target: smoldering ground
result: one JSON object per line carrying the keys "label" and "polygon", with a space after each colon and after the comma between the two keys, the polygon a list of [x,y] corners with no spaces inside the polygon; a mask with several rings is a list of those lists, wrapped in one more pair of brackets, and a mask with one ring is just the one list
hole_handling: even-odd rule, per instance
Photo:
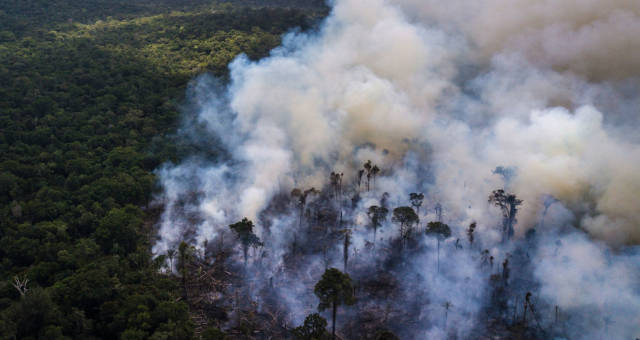
{"label": "smoldering ground", "polygon": [[[230,66],[230,82],[225,86],[205,75],[193,81],[182,134],[201,146],[224,151],[226,156],[215,159],[194,155],[180,164],[166,164],[157,171],[165,192],[157,198],[165,207],[154,252],[161,255],[185,240],[199,249],[222,238],[234,245],[228,226],[244,217],[253,220],[263,245],[255,250],[246,268],[245,280],[251,280],[251,297],[265,306],[277,296],[290,324],[297,324],[317,306],[312,287],[326,267],[344,267],[344,235],[349,232],[347,270],[362,287],[357,305],[345,309],[339,321],[346,335],[361,336],[357,327],[388,328],[405,338],[466,338],[517,326],[535,337],[562,336],[570,338],[630,338],[640,336],[640,294],[637,289],[640,233],[640,144],[637,136],[640,80],[639,52],[640,3],[633,1],[453,1],[447,2],[399,0],[336,0],[328,17],[316,31],[286,34],[282,45],[263,60],[251,61],[240,55]],[[400,247],[399,226],[388,218],[381,226],[374,244],[367,209],[371,206],[410,206],[408,193],[425,193],[417,225],[406,248]],[[515,237],[504,243],[502,211],[486,200],[499,187],[523,200],[514,219]],[[439,218],[450,226],[452,235],[439,245],[424,233],[425,223]],[[367,189],[359,173],[367,159],[380,168]],[[302,203],[289,195],[293,188],[310,189],[318,189]],[[331,171],[342,175],[338,192],[329,181]],[[470,244],[467,229],[475,221],[475,243]]]}

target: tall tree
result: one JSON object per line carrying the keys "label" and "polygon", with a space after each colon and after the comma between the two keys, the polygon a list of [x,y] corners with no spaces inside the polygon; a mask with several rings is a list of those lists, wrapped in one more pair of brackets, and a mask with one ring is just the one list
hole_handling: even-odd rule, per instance
{"label": "tall tree", "polygon": [[388,214],[388,209],[384,207],[374,205],[369,207],[367,214],[371,222],[370,226],[373,230],[373,244],[375,248],[377,228],[378,229],[386,219]]}
{"label": "tall tree", "polygon": [[474,237],[475,239],[474,234],[476,226],[477,225],[475,221],[471,223],[468,228],[467,231],[468,240],[470,244],[470,248],[473,247]]}
{"label": "tall tree", "polygon": [[183,292],[185,299],[187,296],[187,284],[188,268],[187,266],[188,262],[192,260],[193,256],[193,248],[186,243],[187,242],[182,241],[178,248],[178,252],[179,262],[178,264],[182,282],[183,288]]}
{"label": "tall tree", "polygon": [[373,185],[375,191],[375,180],[377,175],[380,171],[380,169],[377,165],[373,165],[373,167],[371,169],[371,175],[373,178]]}
{"label": "tall tree", "polygon": [[443,302],[443,306],[445,310],[444,323],[444,327],[446,330],[447,326],[448,312],[449,310],[452,306],[451,302],[447,301],[444,304]]}
{"label": "tall tree", "polygon": [[394,209],[393,211],[392,222],[400,224],[400,230],[401,238],[403,243],[403,247],[406,240],[411,233],[413,225],[419,223],[419,217],[412,208],[407,206],[403,206]]}
{"label": "tall tree", "polygon": [[509,268],[509,258],[510,254],[507,253],[507,256],[502,264],[503,269],[502,273],[502,277],[506,286],[508,283],[510,271]]}
{"label": "tall tree", "polygon": [[297,199],[296,204],[299,210],[299,228],[302,224],[302,221],[307,201],[307,197],[311,194],[316,194],[319,192],[313,187],[304,191],[298,188],[294,188],[291,192],[291,197],[295,198]]}
{"label": "tall tree", "polygon": [[353,285],[351,279],[348,274],[342,272],[335,268],[331,268],[326,270],[319,282],[315,285],[314,292],[320,301],[317,309],[321,312],[328,308],[332,308],[332,339],[335,339],[335,329],[337,308],[341,305],[353,305],[355,302],[355,297],[353,294]]}
{"label": "tall tree", "polygon": [[343,270],[346,274],[347,270],[349,254],[349,248],[351,244],[351,230],[349,229],[345,229],[344,233],[343,254],[343,262],[344,260]]}
{"label": "tall tree", "polygon": [[523,200],[518,199],[515,194],[507,193],[502,189],[494,190],[490,196],[488,201],[501,209],[503,216],[503,241],[511,239],[514,233],[514,225],[517,223],[516,216],[518,209],[517,207],[523,203]]}
{"label": "tall tree", "polygon": [[419,216],[419,210],[423,202],[424,196],[424,194],[422,193],[410,193],[409,196],[411,204],[416,210],[416,211]]}
{"label": "tall tree", "polygon": [[364,170],[360,170],[358,174],[359,174],[359,187],[360,185],[360,181],[362,177],[362,176],[366,171],[367,185],[367,191],[371,190],[370,189],[370,185],[371,181],[372,178],[374,181],[374,186],[375,184],[375,178],[380,171],[381,171],[379,167],[376,165],[372,164],[371,160],[367,160],[367,162],[365,162],[363,166]]}
{"label": "tall tree", "polygon": [[344,175],[345,174],[341,173],[331,172],[330,177],[330,181],[334,191],[334,197],[337,202],[340,198],[341,194],[342,179]]}
{"label": "tall tree", "polygon": [[230,229],[235,232],[237,237],[241,244],[243,249],[244,261],[246,267],[248,257],[248,251],[251,246],[257,247],[262,245],[259,238],[254,234],[253,229],[254,227],[253,222],[245,217],[240,221],[233,224],[229,225]]}
{"label": "tall tree", "polygon": [[437,241],[437,273],[439,273],[439,257],[440,241],[445,239],[451,236],[451,231],[448,225],[441,222],[429,222],[427,226],[426,233],[428,235],[436,237]]}
{"label": "tall tree", "polygon": [[370,183],[372,167],[372,163],[371,160],[367,160],[367,161],[363,166],[366,172],[367,178],[367,191],[369,191],[370,187]]}

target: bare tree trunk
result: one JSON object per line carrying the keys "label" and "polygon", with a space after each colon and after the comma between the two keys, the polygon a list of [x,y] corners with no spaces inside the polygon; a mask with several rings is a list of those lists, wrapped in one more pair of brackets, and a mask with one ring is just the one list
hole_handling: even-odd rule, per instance
{"label": "bare tree trunk", "polygon": [[374,226],[373,244],[373,249],[375,249],[376,237],[377,227]]}
{"label": "bare tree trunk", "polygon": [[343,251],[343,255],[344,265],[343,270],[346,274],[347,270],[348,260],[350,241],[350,236],[348,231],[345,233],[345,237]]}
{"label": "bare tree trunk", "polygon": [[446,308],[445,311],[444,326],[445,331],[446,331],[447,325],[448,312],[448,308]]}
{"label": "bare tree trunk", "polygon": [[326,245],[326,240],[323,240],[324,244],[323,245],[323,260],[325,267],[325,272],[328,268],[329,264],[329,253],[328,255],[329,248],[327,244]]}
{"label": "bare tree trunk", "polygon": [[292,248],[293,248],[292,251],[294,256],[294,258],[297,252],[297,234],[298,233],[294,232],[294,238]]}
{"label": "bare tree trunk", "polygon": [[20,294],[21,297],[24,297],[26,293],[29,289],[28,290],[27,285],[29,281],[29,279],[25,277],[21,280],[18,276],[14,276],[14,281],[12,284]]}
{"label": "bare tree trunk", "polygon": [[335,340],[335,334],[336,318],[337,306],[335,302],[333,302],[332,311],[332,339]]}
{"label": "bare tree trunk", "polygon": [[439,251],[440,245],[439,247],[440,241],[439,237],[435,237],[437,238],[437,274],[439,274]]}
{"label": "bare tree trunk", "polygon": [[243,247],[244,263],[245,268],[246,268],[248,259],[248,247]]}
{"label": "bare tree trunk", "polygon": [[298,227],[300,228],[302,224],[302,221],[304,213],[304,207],[303,205],[300,209],[299,214],[299,223]]}

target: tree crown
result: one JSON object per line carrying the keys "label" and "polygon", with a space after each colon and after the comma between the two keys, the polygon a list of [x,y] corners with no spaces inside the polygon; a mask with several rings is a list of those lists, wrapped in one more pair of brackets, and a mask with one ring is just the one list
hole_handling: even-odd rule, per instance
{"label": "tree crown", "polygon": [[392,221],[405,225],[410,225],[419,222],[419,217],[411,207],[406,206],[402,207],[398,207],[393,210],[393,214]]}
{"label": "tree crown", "polygon": [[451,236],[451,232],[450,228],[447,224],[440,222],[429,222],[427,225],[426,233],[429,235],[433,235],[442,238],[447,238]]}
{"label": "tree crown", "polygon": [[325,272],[319,282],[315,285],[314,292],[320,301],[318,308],[321,311],[334,305],[351,305],[355,303],[355,298],[353,294],[353,285],[349,275],[335,268],[328,268]]}

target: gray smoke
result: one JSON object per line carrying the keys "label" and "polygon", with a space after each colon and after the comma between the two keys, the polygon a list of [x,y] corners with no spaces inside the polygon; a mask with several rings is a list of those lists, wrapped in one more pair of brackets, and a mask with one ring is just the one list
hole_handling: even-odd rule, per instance
{"label": "gray smoke", "polygon": [[[196,79],[190,91],[195,117],[185,123],[184,133],[227,152],[229,159],[212,160],[193,157],[180,164],[167,164],[157,171],[165,192],[159,199],[165,206],[154,252],[159,255],[186,238],[198,246],[215,238],[243,216],[255,221],[269,255],[260,275],[266,280],[282,268],[282,259],[291,243],[297,218],[293,212],[268,218],[271,226],[267,232],[260,218],[276,196],[296,188],[323,187],[331,170],[344,173],[346,191],[354,192],[358,168],[368,159],[382,168],[371,193],[363,193],[354,217],[354,247],[362,252],[353,261],[375,263],[364,250],[371,235],[367,229],[366,207],[379,203],[381,192],[389,192],[391,206],[407,205],[408,192],[425,192],[421,221],[433,221],[435,204],[444,206],[444,220],[453,228],[453,239],[465,239],[465,227],[477,221],[478,246],[459,250],[449,241],[442,247],[442,275],[433,272],[434,245],[425,239],[425,250],[398,273],[408,280],[415,274],[422,278],[404,289],[425,295],[421,316],[442,313],[442,303],[451,303],[448,319],[460,338],[479,328],[475,321],[485,307],[488,272],[478,268],[480,250],[487,248],[500,262],[514,249],[500,243],[501,213],[487,202],[489,192],[504,187],[524,200],[516,226],[516,238],[522,241],[529,230],[536,229],[537,241],[531,246],[532,280],[537,281],[540,305],[559,306],[574,329],[568,333],[577,338],[600,338],[606,318],[610,338],[629,338],[640,335],[640,294],[634,286],[638,281],[638,253],[633,246],[640,243],[640,141],[637,136],[640,81],[640,2],[628,0],[502,1],[335,0],[332,12],[317,32],[288,34],[268,58],[254,62],[241,55],[230,64],[231,82],[223,88],[206,75]],[[316,304],[309,288],[325,268],[322,259],[311,258],[305,273],[289,274],[291,285],[279,288],[296,323]],[[444,338],[453,330],[432,317],[404,335],[410,338]],[[508,179],[493,172],[499,165],[514,170]],[[383,243],[397,230],[390,222],[383,233]],[[206,133],[194,137],[192,125],[205,125]],[[545,197],[554,197],[561,208],[544,206]],[[333,256],[332,265],[339,267],[340,257]]]}

